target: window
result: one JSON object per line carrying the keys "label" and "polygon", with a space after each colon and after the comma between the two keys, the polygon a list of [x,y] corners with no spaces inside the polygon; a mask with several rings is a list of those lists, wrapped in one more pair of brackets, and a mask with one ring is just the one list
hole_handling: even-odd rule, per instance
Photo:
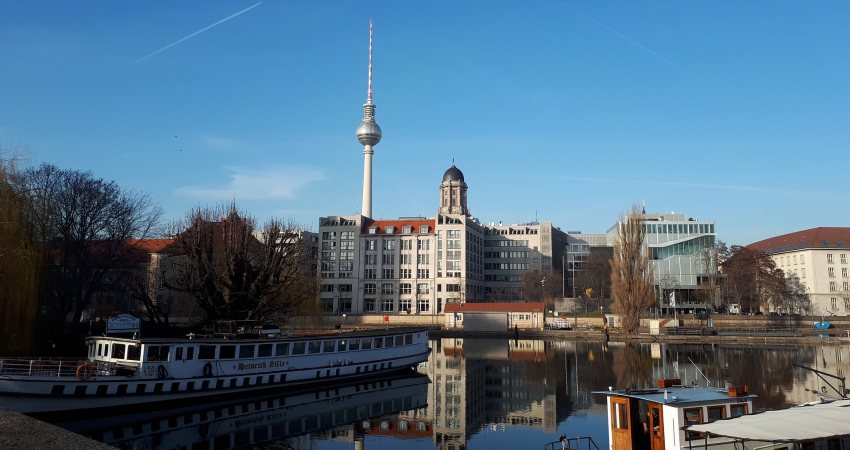
{"label": "window", "polygon": [[843,282],[843,291],[850,291],[850,283],[846,282]]}
{"label": "window", "polygon": [[364,278],[367,279],[375,279],[376,277],[376,269],[372,268],[365,268],[364,271]]}
{"label": "window", "polygon": [[385,240],[383,243],[383,249],[386,250],[394,250],[395,248],[395,240],[389,239],[391,240]]}
{"label": "window", "polygon": [[392,299],[382,299],[381,306],[382,311],[386,312],[390,312],[394,311],[394,300]]}
{"label": "window", "polygon": [[279,343],[275,345],[275,356],[288,356],[289,354],[289,343]]}
{"label": "window", "polygon": [[401,283],[399,286],[399,290],[400,294],[411,294],[412,292],[412,285],[409,283]]}
{"label": "window", "polygon": [[419,233],[426,234],[429,232],[429,226],[425,225],[423,225],[419,227]]}
{"label": "window", "polygon": [[401,241],[401,250],[412,250],[412,244],[413,240],[411,239],[404,239],[402,240]]}
{"label": "window", "polygon": [[801,268],[801,278],[806,278],[806,275],[805,268]]}
{"label": "window", "polygon": [[417,293],[420,294],[428,294],[429,292],[429,284],[427,283],[421,283],[417,284]]}
{"label": "window", "polygon": [[377,255],[373,254],[367,254],[365,255],[364,256],[364,265],[368,266],[372,266],[376,265],[377,261]]}
{"label": "window", "polygon": [[429,312],[430,310],[429,304],[429,300],[425,299],[419,299],[417,302],[417,308],[419,312]]}
{"label": "window", "polygon": [[834,291],[838,290],[836,288],[836,282],[832,281],[831,281],[829,285],[830,291],[834,292]]}
{"label": "window", "polygon": [[353,262],[340,262],[339,265],[339,270],[342,271],[352,271],[353,269]]}
{"label": "window", "polygon": [[842,264],[846,264],[847,262],[846,254],[840,254],[840,260]]}
{"label": "window", "polygon": [[[117,359],[125,359],[125,354],[126,346],[125,344],[113,343],[112,346],[112,358]],[[177,360],[183,359],[178,356]],[[180,350],[180,348],[177,349]]]}
{"label": "window", "polygon": [[388,254],[383,254],[383,256],[382,261],[384,265],[394,265],[394,255],[390,253]]}
{"label": "window", "polygon": [[745,404],[735,404],[731,405],[731,417],[734,418],[742,416],[747,414],[747,405]]}
{"label": "window", "polygon": [[417,244],[417,249],[420,250],[429,250],[430,248],[430,241],[428,240],[419,240]]}
{"label": "window", "polygon": [[393,234],[395,231],[395,227],[393,226],[389,226],[385,228],[385,233],[388,234]]}
{"label": "window", "polygon": [[408,279],[412,278],[412,269],[400,269],[400,278],[404,279]]}
{"label": "window", "polygon": [[832,297],[830,301],[830,309],[835,310],[838,308],[838,300],[836,297]]}
{"label": "window", "polygon": [[429,269],[417,269],[417,278],[430,278],[429,275]]}
{"label": "window", "polygon": [[350,284],[341,284],[339,285],[338,286],[338,291],[341,292],[352,292],[352,285]]}
{"label": "window", "polygon": [[382,286],[382,294],[393,294],[394,292],[394,287],[392,283],[383,283]]}
{"label": "window", "polygon": [[334,292],[335,285],[331,284],[323,284],[321,287],[321,292]]}
{"label": "window", "polygon": [[847,278],[848,276],[848,269],[847,267],[843,267],[842,270],[842,277]]}
{"label": "window", "polygon": [[322,240],[331,240],[336,239],[336,232],[323,232],[322,235]]}
{"label": "window", "polygon": [[364,301],[364,311],[368,312],[372,312],[376,311],[376,300],[373,298],[365,298]]}
{"label": "window", "polygon": [[725,405],[720,405],[718,406],[709,406],[707,409],[708,414],[707,415],[708,421],[711,422],[724,419],[726,416],[726,409]]}
{"label": "window", "polygon": [[366,241],[366,250],[373,251],[377,250],[377,241],[374,239],[369,239],[367,240]]}
{"label": "window", "polygon": [[833,277],[835,277],[835,272],[834,267],[828,267],[828,276],[832,278]]}
{"label": "window", "polygon": [[401,255],[400,256],[400,264],[404,265],[408,265],[411,264],[412,259],[412,255],[408,254],[403,254]]}
{"label": "window", "polygon": [[253,345],[240,345],[239,348],[239,358],[253,358],[255,354],[255,346]]}
{"label": "window", "polygon": [[344,231],[340,233],[340,235],[341,239],[346,240],[353,240],[354,238],[354,232],[352,231]]}
{"label": "window", "polygon": [[418,264],[429,264],[429,255],[427,254],[420,254],[417,256],[417,260]]}
{"label": "window", "polygon": [[386,279],[391,278],[389,279],[394,278],[394,269],[392,268],[384,268],[382,274],[383,274],[382,278]]}
{"label": "window", "polygon": [[198,359],[203,359],[208,360],[215,359],[215,346],[211,345],[200,345],[198,353]]}
{"label": "window", "polygon": [[827,262],[829,263],[833,263],[833,254],[827,254]]}
{"label": "window", "polygon": [[368,230],[368,234],[377,234],[378,227],[369,227]]}
{"label": "window", "polygon": [[401,299],[399,303],[399,309],[400,311],[411,312],[411,308],[412,304],[410,299]]}
{"label": "window", "polygon": [[310,341],[308,344],[308,353],[313,354],[322,352],[321,351],[321,341]]}
{"label": "window", "polygon": [[364,294],[371,295],[369,294],[373,295],[376,294],[376,284],[374,283],[367,283],[365,284],[364,285]]}
{"label": "window", "polygon": [[339,255],[339,260],[342,261],[353,261],[354,257],[354,252],[352,251],[340,251]]}
{"label": "window", "polygon": [[411,226],[403,226],[402,228],[402,232],[405,234],[409,234],[413,232],[413,227]]}
{"label": "window", "polygon": [[[702,415],[702,407],[696,408],[684,408],[685,425],[691,425],[698,424],[703,422]],[[686,440],[691,440],[701,438],[704,436],[700,433],[686,432]]]}
{"label": "window", "polygon": [[236,355],[236,349],[235,345],[221,345],[219,349],[219,359],[234,359]]}
{"label": "window", "polygon": [[614,416],[614,427],[618,429],[627,430],[629,429],[628,410],[625,404],[621,403],[614,403],[615,408],[613,412]]}
{"label": "window", "polygon": [[295,342],[292,346],[292,354],[295,355],[301,355],[305,353],[306,349],[306,342]]}
{"label": "window", "polygon": [[326,340],[324,341],[323,342],[323,352],[327,353],[330,352],[335,352],[336,342],[335,340]]}
{"label": "window", "polygon": [[800,264],[803,265],[805,264],[805,259],[804,255],[800,255]]}

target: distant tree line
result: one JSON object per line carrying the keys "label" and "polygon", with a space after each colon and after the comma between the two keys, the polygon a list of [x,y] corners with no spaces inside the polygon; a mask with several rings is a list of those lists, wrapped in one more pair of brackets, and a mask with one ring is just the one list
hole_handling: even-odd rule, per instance
{"label": "distant tree line", "polygon": [[[235,204],[218,207],[196,207],[169,228],[161,225],[162,210],[145,194],[125,189],[88,171],[61,169],[49,164],[23,170],[16,155],[0,153],[0,324],[5,332],[0,344],[0,354],[19,353],[33,350],[63,352],[76,350],[64,347],[79,345],[82,335],[91,331],[83,315],[97,305],[103,314],[141,311],[151,320],[167,327],[169,310],[157,291],[163,288],[186,292],[203,312],[201,320],[234,319],[278,320],[316,302],[315,268],[309,265],[309,251],[297,227],[273,218],[260,230],[252,217],[239,211]],[[142,247],[143,239],[166,235],[174,240],[168,249],[173,265],[175,284],[164,280],[160,269],[149,265],[150,257]]]}

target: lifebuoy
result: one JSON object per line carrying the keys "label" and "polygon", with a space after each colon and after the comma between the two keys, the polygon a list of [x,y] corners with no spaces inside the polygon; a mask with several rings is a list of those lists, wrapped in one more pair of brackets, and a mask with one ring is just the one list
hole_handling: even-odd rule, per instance
{"label": "lifebuoy", "polygon": [[76,378],[82,381],[85,381],[89,379],[93,376],[95,368],[94,364],[86,362],[78,364],[76,371]]}
{"label": "lifebuoy", "polygon": [[163,365],[159,365],[157,369],[157,375],[159,379],[163,379],[167,378],[168,374],[167,370]]}
{"label": "lifebuoy", "polygon": [[203,376],[206,377],[212,377],[212,368],[211,363],[207,362],[203,367]]}

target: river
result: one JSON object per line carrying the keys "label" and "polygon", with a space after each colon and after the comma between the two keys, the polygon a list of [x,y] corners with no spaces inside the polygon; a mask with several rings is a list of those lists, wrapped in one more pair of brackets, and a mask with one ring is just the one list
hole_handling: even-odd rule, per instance
{"label": "river", "polygon": [[817,399],[821,395],[836,397],[837,379],[821,379],[813,372],[794,367],[793,363],[844,377],[850,370],[850,344],[818,345],[640,344],[529,340],[446,338],[432,341],[432,357],[414,373],[291,393],[241,399],[152,412],[129,411],[124,415],[57,422],[61,426],[121,448],[143,449],[166,448],[207,449],[211,448],[348,449],[436,449],[447,450],[480,449],[540,449],[562,435],[591,437],[600,448],[608,448],[604,397],[591,393],[602,389],[653,386],[658,378],[680,378],[682,383],[713,386],[746,385],[759,397],[754,403],[756,409],[777,409]]}

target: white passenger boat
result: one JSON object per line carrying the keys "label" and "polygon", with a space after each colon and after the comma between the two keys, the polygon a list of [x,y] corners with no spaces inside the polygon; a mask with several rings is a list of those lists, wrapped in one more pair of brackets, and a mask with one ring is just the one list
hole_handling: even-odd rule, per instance
{"label": "white passenger boat", "polygon": [[257,337],[240,339],[217,337],[200,339],[189,337],[185,339],[94,337],[87,338],[88,356],[85,360],[46,358],[0,358],[0,407],[26,413],[39,413],[140,404],[232,394],[363,377],[408,369],[426,360],[429,354],[427,329],[418,328],[391,328],[287,337]]}

